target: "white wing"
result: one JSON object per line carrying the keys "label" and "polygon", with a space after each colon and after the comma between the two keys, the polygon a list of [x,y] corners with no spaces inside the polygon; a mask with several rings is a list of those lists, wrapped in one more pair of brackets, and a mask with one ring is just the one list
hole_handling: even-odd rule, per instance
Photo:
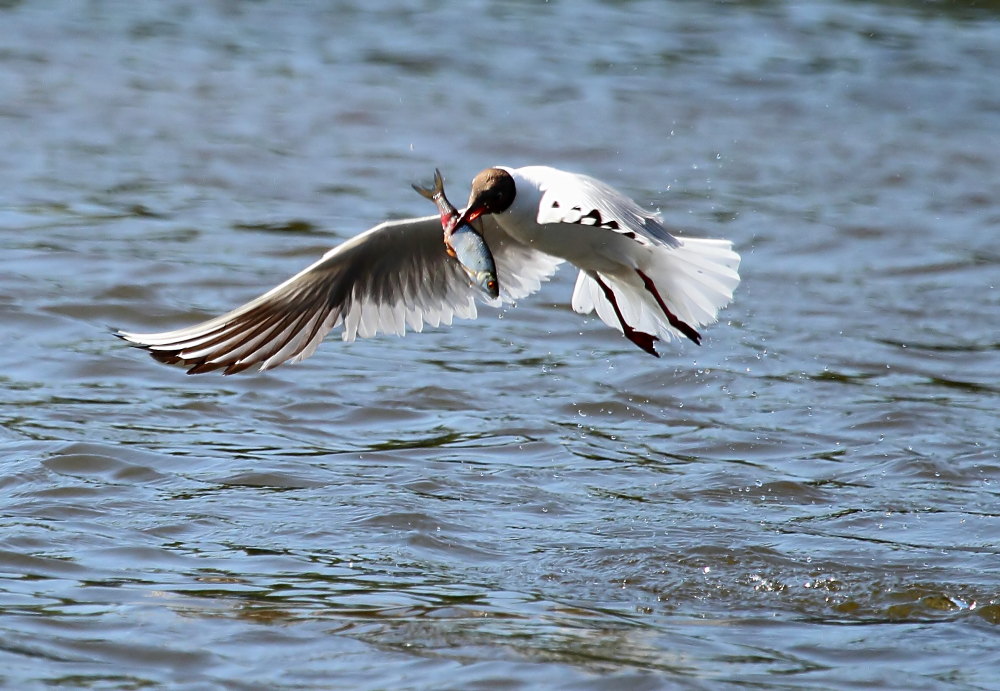
{"label": "white wing", "polygon": [[531,166],[518,169],[519,173],[537,181],[543,190],[536,219],[539,224],[556,223],[568,223],[600,227],[626,236],[641,244],[652,244],[676,247],[679,243],[667,230],[655,213],[642,207],[629,197],[604,182],[583,174],[571,173],[541,166]]}
{"label": "white wing", "polygon": [[497,271],[497,278],[500,288],[500,301],[507,303],[511,303],[540,289],[541,283],[549,279],[564,260],[554,256],[546,254],[518,241],[503,231],[492,215],[480,217],[477,223],[481,223],[480,229],[487,244],[493,254]]}
{"label": "white wing", "polygon": [[[222,368],[227,375],[258,365],[261,372],[288,361],[297,362],[311,355],[331,328],[343,326],[342,337],[347,341],[383,333],[403,334],[407,325],[418,333],[425,325],[451,324],[453,317],[476,318],[475,296],[483,297],[469,282],[459,264],[445,252],[439,215],[383,223],[332,249],[317,262],[260,297],[222,316],[182,329],[160,333],[115,332],[119,337],[143,348],[161,362],[186,366],[190,375]],[[535,251],[507,236],[491,219],[482,219],[484,236],[494,255],[501,290],[500,301],[509,302],[535,291],[561,261]]]}

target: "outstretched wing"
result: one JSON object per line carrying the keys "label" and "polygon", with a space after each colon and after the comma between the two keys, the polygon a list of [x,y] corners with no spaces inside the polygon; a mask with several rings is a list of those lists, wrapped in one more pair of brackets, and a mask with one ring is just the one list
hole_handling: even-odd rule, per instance
{"label": "outstretched wing", "polygon": [[[145,349],[160,362],[184,365],[190,375],[220,369],[229,375],[255,366],[264,371],[288,361],[297,362],[312,354],[329,331],[341,325],[344,341],[385,333],[404,334],[407,325],[416,332],[425,325],[451,324],[453,317],[476,318],[475,296],[482,295],[472,287],[458,263],[445,252],[439,216],[385,222],[332,249],[317,262],[256,299],[221,316],[186,328],[160,333],[115,332],[118,337]],[[534,291],[559,263],[506,237],[493,222],[484,223],[484,233],[496,259],[502,299],[508,302]]]}

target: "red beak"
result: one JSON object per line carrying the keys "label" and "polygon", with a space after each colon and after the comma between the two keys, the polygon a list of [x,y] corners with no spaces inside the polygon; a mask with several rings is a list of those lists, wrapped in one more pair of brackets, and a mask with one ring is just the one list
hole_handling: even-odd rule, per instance
{"label": "red beak", "polygon": [[468,224],[477,219],[485,212],[485,208],[481,206],[477,207],[470,206],[459,216],[454,225],[455,229],[464,224]]}

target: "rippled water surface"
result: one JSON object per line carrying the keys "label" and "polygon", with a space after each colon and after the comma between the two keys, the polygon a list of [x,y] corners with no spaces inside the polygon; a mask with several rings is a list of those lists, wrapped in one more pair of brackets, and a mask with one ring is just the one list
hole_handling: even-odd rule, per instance
{"label": "rippled water surface", "polygon": [[[0,2],[0,378],[0,517],[0,683],[10,688],[567,688],[996,688],[1000,672],[1000,250],[1000,16],[994,3],[572,2],[15,2]],[[658,361],[568,306],[574,272],[567,270],[516,308],[417,335],[344,344],[332,337],[311,360],[264,375],[186,377],[109,337],[107,324],[151,331],[178,327],[243,303],[380,219],[432,212],[408,186],[441,167],[457,202],[473,173],[492,163],[547,163],[601,177],[654,207],[680,232],[733,239],[744,258],[737,300],[701,346],[674,343]]]}

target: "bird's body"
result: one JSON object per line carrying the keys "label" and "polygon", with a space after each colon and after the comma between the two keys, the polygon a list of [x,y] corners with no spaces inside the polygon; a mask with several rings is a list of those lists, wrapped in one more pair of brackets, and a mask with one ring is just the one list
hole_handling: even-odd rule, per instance
{"label": "bird's body", "polygon": [[484,170],[473,183],[473,190],[466,216],[477,217],[477,188],[497,187],[496,178],[509,177],[516,192],[503,212],[489,211],[495,202],[487,196],[484,213],[491,213],[503,230],[525,245],[572,262],[580,271],[573,296],[573,308],[580,313],[595,311],[606,324],[618,329],[644,351],[657,355],[652,342],[682,337],[701,343],[697,327],[715,322],[718,310],[728,304],[739,281],[739,255],[732,251],[730,241],[674,237],[664,228],[658,216],[606,184],[591,177],[542,166],[531,166],[516,169],[504,167]]}
{"label": "bird's body", "polygon": [[262,370],[309,356],[330,329],[341,326],[344,340],[386,333],[403,334],[407,325],[418,332],[425,324],[450,324],[453,316],[476,317],[476,296],[491,304],[510,303],[537,290],[565,259],[580,269],[572,301],[575,311],[592,312],[654,356],[653,341],[685,337],[699,343],[697,328],[714,322],[739,282],[739,258],[728,241],[673,237],[662,225],[658,217],[616,190],[590,177],[539,166],[520,168],[489,168],[474,179],[469,207],[452,224],[475,223],[495,260],[500,299],[491,300],[470,284],[463,268],[441,246],[443,215],[383,223],[334,248],[316,263],[254,301],[214,319],[184,329],[152,334],[117,332],[120,337],[147,350],[158,360],[187,366],[191,374],[222,368],[227,375],[256,365]]}

